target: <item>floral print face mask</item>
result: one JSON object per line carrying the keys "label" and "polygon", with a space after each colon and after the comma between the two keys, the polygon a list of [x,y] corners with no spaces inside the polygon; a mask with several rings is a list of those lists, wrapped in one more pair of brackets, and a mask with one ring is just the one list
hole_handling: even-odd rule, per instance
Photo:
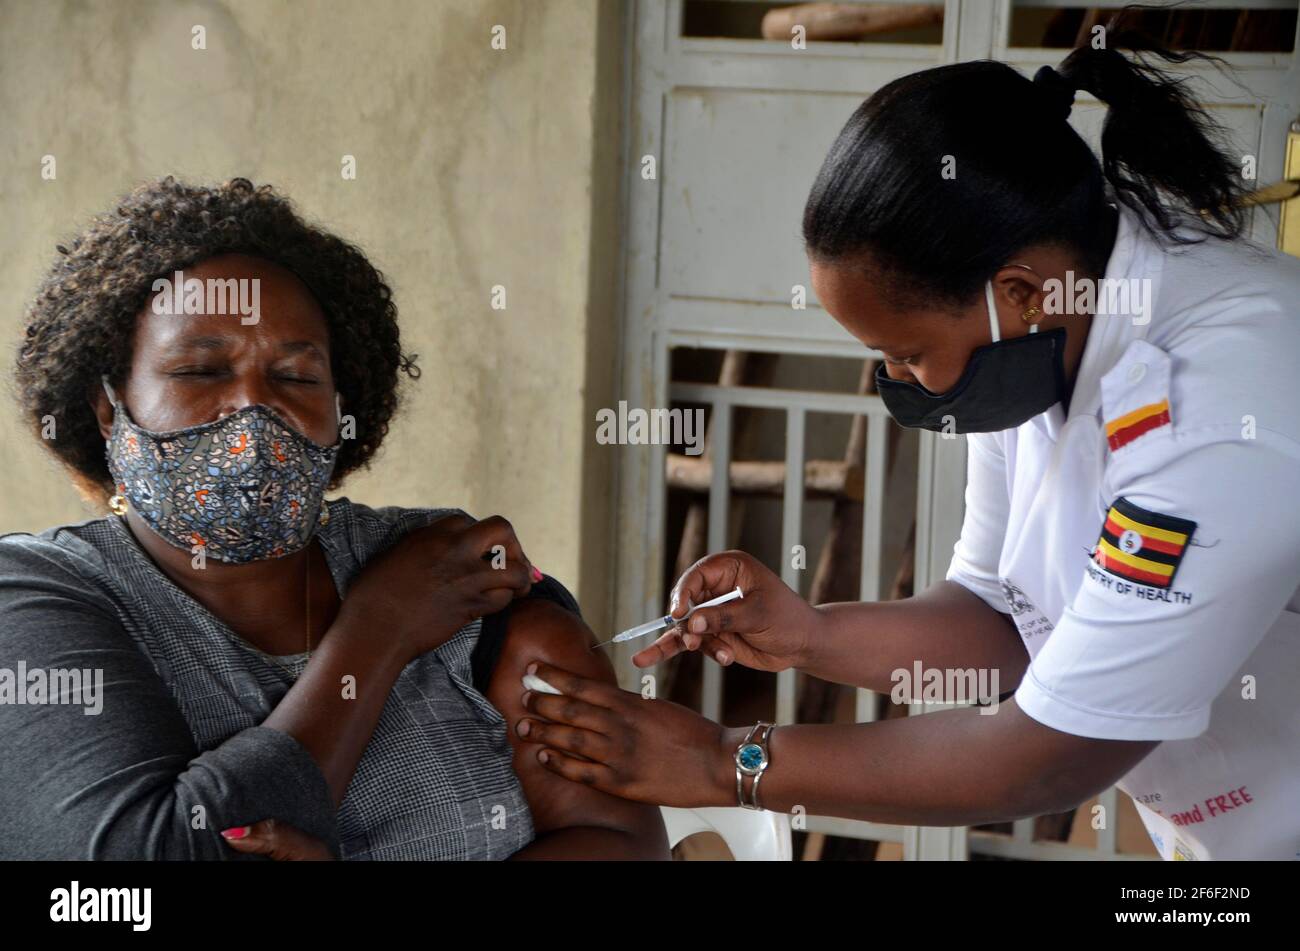
{"label": "floral print face mask", "polygon": [[285,419],[264,404],[251,405],[216,421],[168,432],[151,432],[136,425],[104,376],[103,385],[116,411],[105,455],[117,490],[156,533],[174,546],[193,552],[198,545],[208,557],[227,563],[245,563],[288,555],[304,547],[312,538],[322,516],[325,490],[333,471],[341,441],[332,446],[320,446],[293,428]]}

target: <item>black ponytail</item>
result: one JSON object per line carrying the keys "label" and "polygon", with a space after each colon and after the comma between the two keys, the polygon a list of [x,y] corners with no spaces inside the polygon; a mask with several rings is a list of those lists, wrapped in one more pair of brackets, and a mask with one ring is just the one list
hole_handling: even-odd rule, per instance
{"label": "black ponytail", "polygon": [[1223,64],[1222,59],[1197,52],[1172,52],[1149,43],[1140,33],[1120,32],[1107,35],[1107,49],[1080,48],[1072,52],[1057,70],[1076,88],[1088,92],[1109,106],[1101,137],[1103,171],[1116,197],[1174,242],[1187,243],[1202,239],[1183,239],[1173,230],[1182,224],[1205,236],[1237,239],[1245,228],[1245,213],[1241,201],[1247,192],[1240,165],[1228,155],[1225,131],[1194,100],[1185,88],[1186,79],[1175,79],[1142,58],[1127,59],[1115,47],[1151,54],[1168,62],[1180,64],[1197,59]]}
{"label": "black ponytail", "polygon": [[[985,60],[946,65],[910,74],[885,85],[858,108],[835,141],[815,181],[803,215],[803,236],[809,257],[826,262],[866,252],[886,299],[901,309],[969,306],[989,275],[1024,247],[1049,242],[1075,249],[1091,274],[1103,275],[1111,243],[1109,203],[1118,202],[1132,209],[1152,236],[1179,244],[1196,243],[1210,236],[1233,240],[1242,235],[1246,217],[1240,201],[1247,190],[1238,165],[1228,153],[1224,131],[1192,100],[1182,80],[1171,77],[1142,58],[1147,53],[1171,63],[1222,59],[1195,52],[1170,52],[1131,32],[1112,32],[1108,26],[1105,48],[1079,47],[1059,65],[1054,82],[1033,82],[1006,64]],[[1060,85],[1088,92],[1109,106],[1101,137],[1102,162],[1069,124]],[[1117,51],[1116,46],[1135,51],[1132,60]]]}

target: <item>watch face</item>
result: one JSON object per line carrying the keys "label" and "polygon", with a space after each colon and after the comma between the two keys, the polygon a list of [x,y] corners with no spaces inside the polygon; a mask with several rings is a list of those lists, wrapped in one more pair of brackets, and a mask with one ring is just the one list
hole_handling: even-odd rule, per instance
{"label": "watch face", "polygon": [[743,744],[737,751],[735,757],[738,768],[743,772],[752,775],[761,771],[767,764],[767,758],[765,752],[761,746],[751,743]]}

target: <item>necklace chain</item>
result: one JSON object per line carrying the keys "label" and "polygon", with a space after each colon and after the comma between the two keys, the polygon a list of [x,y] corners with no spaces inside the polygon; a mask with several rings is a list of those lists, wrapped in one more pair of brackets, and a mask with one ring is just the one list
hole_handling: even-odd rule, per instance
{"label": "necklace chain", "polygon": [[[311,543],[309,542],[306,549],[305,568],[305,611],[306,621],[304,662],[310,662],[311,646],[311,588],[310,584],[311,566]],[[278,666],[291,672],[293,669],[291,665],[286,665],[272,655],[264,652],[259,652],[272,661]],[[130,534],[125,511],[120,513],[114,512],[123,528]]]}
{"label": "necklace chain", "polygon": [[306,632],[305,636],[306,650],[305,662],[310,662],[311,642],[311,593],[310,582],[311,566],[310,545],[308,545],[308,552],[305,577],[306,577],[305,589],[306,593],[305,597],[306,603]]}

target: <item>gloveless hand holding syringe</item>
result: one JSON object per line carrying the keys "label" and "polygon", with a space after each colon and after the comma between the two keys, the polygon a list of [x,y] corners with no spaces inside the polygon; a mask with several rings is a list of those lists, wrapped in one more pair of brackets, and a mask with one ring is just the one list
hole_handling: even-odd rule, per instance
{"label": "gloveless hand holding syringe", "polygon": [[689,610],[680,618],[675,618],[670,614],[644,623],[623,631],[610,640],[594,645],[592,649],[610,644],[626,642],[640,637],[661,632],[679,624],[683,624],[699,609],[717,606],[745,596],[738,585],[735,589],[725,594],[697,605],[688,602]]}
{"label": "gloveless hand holding syringe", "polygon": [[[661,632],[679,624],[683,624],[699,609],[717,606],[744,597],[742,589],[738,586],[730,592],[697,605],[692,604],[688,597],[688,611],[680,618],[675,618],[670,614],[652,620],[623,631],[610,640],[594,645],[591,649],[628,641],[644,636]],[[527,674],[521,679],[525,688],[551,694],[560,694],[559,690],[532,674]]]}

